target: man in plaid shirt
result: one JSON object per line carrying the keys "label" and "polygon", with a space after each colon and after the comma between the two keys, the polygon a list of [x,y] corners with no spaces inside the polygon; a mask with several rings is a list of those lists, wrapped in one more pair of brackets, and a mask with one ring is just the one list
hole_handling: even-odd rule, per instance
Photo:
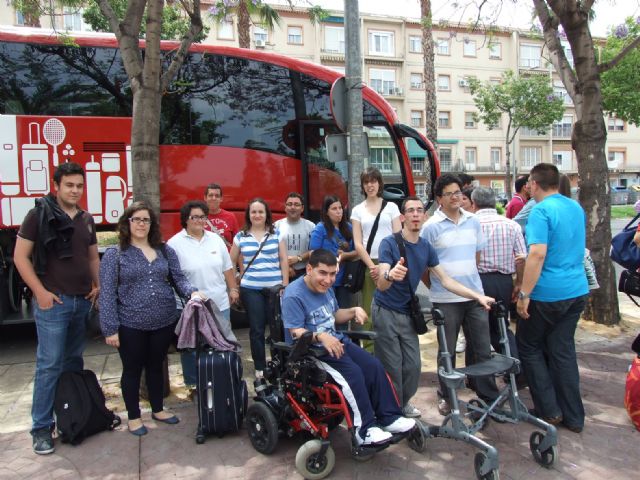
{"label": "man in plaid shirt", "polygon": [[[497,199],[491,188],[484,187],[477,187],[472,194],[473,208],[477,219],[480,223],[485,241],[484,247],[480,252],[480,259],[478,265],[478,269],[485,294],[502,302],[507,306],[515,300],[521,286],[524,268],[524,256],[526,256],[526,245],[520,227],[517,223],[498,214],[495,207]],[[500,351],[500,334],[498,321],[495,312],[491,311],[489,315],[489,322],[491,343],[496,351]],[[512,356],[517,357],[517,348],[514,335],[507,327],[507,333]],[[514,272],[516,274],[515,285],[513,279]],[[519,255],[521,260],[515,261]]]}

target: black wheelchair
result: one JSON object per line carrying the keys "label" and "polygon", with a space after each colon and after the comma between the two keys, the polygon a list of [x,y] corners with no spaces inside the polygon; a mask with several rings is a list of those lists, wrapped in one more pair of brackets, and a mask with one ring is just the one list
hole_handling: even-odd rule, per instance
{"label": "black wheelchair", "polygon": [[[280,437],[292,437],[301,432],[314,437],[302,445],[297,452],[295,460],[296,469],[304,478],[312,480],[322,479],[331,473],[335,464],[335,454],[330,444],[330,433],[344,421],[351,436],[351,456],[358,461],[368,460],[376,453],[406,438],[411,448],[422,453],[425,448],[425,429],[417,426],[408,433],[394,435],[390,442],[376,446],[359,446],[355,438],[356,432],[347,403],[339,387],[333,383],[324,369],[314,359],[327,353],[324,348],[312,345],[312,335],[309,331],[292,345],[284,342],[284,330],[280,309],[279,292],[283,287],[274,287],[269,294],[274,314],[270,326],[269,342],[271,358],[264,372],[264,379],[256,379],[254,403],[248,408],[246,419],[250,442],[259,453],[270,454],[275,450]],[[346,333],[353,339],[375,339],[375,332],[351,331]]]}
{"label": "black wheelchair", "polygon": [[[515,423],[525,421],[545,431],[533,431],[528,442],[535,462],[549,469],[557,460],[557,433],[556,428],[539,418],[531,415],[519,396],[515,376],[520,370],[520,361],[510,356],[510,350],[506,330],[506,320],[507,311],[502,302],[496,302],[492,307],[497,314],[500,331],[500,343],[504,354],[494,353],[490,360],[462,368],[453,369],[451,359],[452,355],[447,348],[444,324],[445,320],[442,311],[436,308],[432,309],[433,322],[437,329],[438,341],[442,347],[441,358],[441,365],[438,369],[438,374],[448,389],[451,411],[445,418],[441,426],[428,426],[425,437],[441,437],[464,441],[481,450],[475,455],[474,462],[476,477],[481,480],[498,480],[499,474],[498,449],[474,435],[484,427],[490,418],[499,423]],[[467,402],[460,400],[457,395],[457,390],[464,388],[466,378],[489,376],[505,376],[508,380],[496,399],[489,404],[480,399],[474,398]]]}

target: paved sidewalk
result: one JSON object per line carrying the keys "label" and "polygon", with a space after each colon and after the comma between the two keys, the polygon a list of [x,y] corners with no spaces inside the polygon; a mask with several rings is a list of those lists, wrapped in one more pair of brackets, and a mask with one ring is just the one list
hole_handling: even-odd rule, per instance
{"label": "paved sidewalk", "polygon": [[[93,436],[76,448],[56,442],[56,453],[43,457],[33,454],[29,434],[31,396],[33,376],[33,347],[7,345],[0,342],[0,479],[44,478],[67,479],[167,479],[180,478],[249,479],[264,480],[302,477],[295,471],[294,462],[297,449],[303,442],[301,438],[281,439],[275,453],[269,456],[260,455],[252,448],[245,430],[222,438],[210,437],[204,445],[196,445],[194,435],[197,416],[194,404],[186,399],[186,391],[181,383],[179,357],[171,354],[172,393],[166,404],[182,418],[180,425],[172,426],[151,421],[148,409],[142,415],[150,431],[146,437],[136,438],[123,428]],[[563,429],[559,429],[559,460],[551,471],[540,467],[531,458],[528,441],[532,428],[526,424],[504,425],[491,422],[480,435],[499,450],[502,479],[574,479],[637,478],[640,463],[638,457],[640,433],[633,428],[623,407],[624,385],[627,369],[633,357],[629,347],[632,339],[640,329],[640,310],[621,295],[621,309],[625,316],[622,327],[609,328],[582,321],[576,337],[587,420],[583,434],[575,434]],[[330,479],[474,479],[473,460],[476,451],[465,443],[442,439],[431,439],[424,454],[415,453],[404,443],[392,446],[367,462],[360,463],[350,459],[348,433],[341,427],[332,435],[332,445],[336,452],[336,466]],[[108,397],[108,404],[124,416],[119,387],[120,361],[114,350],[94,341],[87,350],[86,365],[98,373]],[[441,418],[436,411],[435,336],[433,331],[421,338],[423,370],[420,388],[414,403],[424,412],[423,421],[440,424]],[[245,373],[249,384],[253,372],[248,353],[248,331],[240,330],[239,337],[245,348]],[[526,389],[522,397],[530,404]]]}

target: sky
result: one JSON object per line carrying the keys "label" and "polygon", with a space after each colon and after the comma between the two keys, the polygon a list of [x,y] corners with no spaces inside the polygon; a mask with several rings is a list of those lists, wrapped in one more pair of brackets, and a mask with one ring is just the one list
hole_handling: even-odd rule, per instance
{"label": "sky", "polygon": [[[640,16],[640,0],[596,0],[594,6],[596,13],[596,18],[592,26],[592,36],[606,36],[610,27],[622,23],[627,16]],[[387,14],[412,18],[420,18],[420,0],[359,0],[360,13]],[[501,2],[502,8],[498,23],[499,26],[512,26],[527,29],[531,24],[531,14],[534,3],[530,0],[504,0],[500,2],[490,0],[494,5]],[[480,0],[432,0],[432,9],[435,19],[447,19],[451,22],[467,22],[477,14],[477,10],[472,6],[465,10],[451,6],[456,4],[462,5],[470,5],[479,4]],[[344,0],[299,0],[297,5],[307,4],[319,4],[326,8],[344,10]],[[273,0],[266,0],[270,3],[279,3]]]}

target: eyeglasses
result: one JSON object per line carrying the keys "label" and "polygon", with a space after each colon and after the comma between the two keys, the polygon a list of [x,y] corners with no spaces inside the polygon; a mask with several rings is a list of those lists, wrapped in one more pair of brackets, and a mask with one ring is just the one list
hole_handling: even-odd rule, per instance
{"label": "eyeglasses", "polygon": [[462,195],[462,191],[458,190],[459,191],[451,192],[446,192],[442,194],[442,197],[458,197]]}
{"label": "eyeglasses", "polygon": [[207,219],[207,216],[205,215],[190,215],[188,218],[193,221],[203,221]]}
{"label": "eyeglasses", "polygon": [[150,218],[134,217],[130,217],[129,220],[132,224],[133,223],[140,225],[140,224],[149,225],[153,222]]}
{"label": "eyeglasses", "polygon": [[425,209],[423,208],[407,208],[404,213],[407,214],[416,213],[421,214],[425,212]]}
{"label": "eyeglasses", "polygon": [[302,207],[302,203],[295,203],[289,202],[284,205],[287,207]]}

